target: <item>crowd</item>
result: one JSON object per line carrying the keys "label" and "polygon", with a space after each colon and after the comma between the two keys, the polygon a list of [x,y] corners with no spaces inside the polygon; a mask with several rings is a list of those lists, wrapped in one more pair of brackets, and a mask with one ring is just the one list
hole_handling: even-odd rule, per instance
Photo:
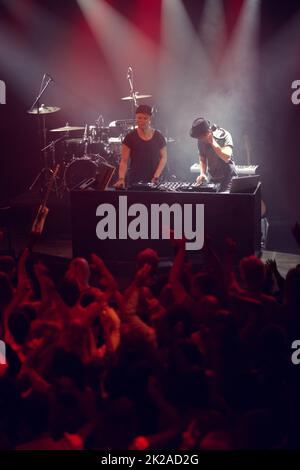
{"label": "crowd", "polygon": [[[291,361],[293,340],[300,339],[300,265],[291,268],[285,279],[279,273],[275,261],[263,262],[253,255],[235,262],[236,241],[224,240],[225,256],[221,260],[213,250],[213,242],[207,238],[203,252],[203,267],[195,266],[185,252],[185,240],[173,240],[174,259],[168,274],[159,270],[159,255],[149,248],[139,253],[134,277],[122,288],[99,256],[91,254],[90,259],[76,258],[69,263],[62,277],[34,259],[28,249],[24,250],[17,261],[8,256],[0,256],[0,335],[6,346],[6,363],[0,366],[0,449],[171,449],[178,450],[287,449],[300,448],[299,419],[300,368]],[[299,225],[293,229],[296,241],[300,244]]]}

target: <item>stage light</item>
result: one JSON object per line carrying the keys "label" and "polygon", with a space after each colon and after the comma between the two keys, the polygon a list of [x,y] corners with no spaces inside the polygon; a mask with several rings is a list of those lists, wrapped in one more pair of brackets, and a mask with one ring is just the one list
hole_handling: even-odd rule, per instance
{"label": "stage light", "polygon": [[157,45],[148,37],[144,34],[131,22],[123,15],[107,2],[102,0],[98,1],[94,0],[77,0],[80,7],[110,67],[113,74],[114,78],[119,84],[124,93],[128,94],[127,70],[130,65],[134,71],[135,85],[140,93],[150,92],[152,88],[151,86],[157,73]]}

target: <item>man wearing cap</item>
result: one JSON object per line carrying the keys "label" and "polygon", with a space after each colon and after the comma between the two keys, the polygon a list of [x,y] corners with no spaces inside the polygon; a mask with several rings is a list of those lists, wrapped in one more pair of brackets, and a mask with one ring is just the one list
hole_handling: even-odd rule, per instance
{"label": "man wearing cap", "polygon": [[201,117],[194,120],[190,132],[191,137],[198,139],[198,143],[200,170],[200,174],[196,180],[198,184],[202,184],[208,180],[213,183],[219,184],[219,191],[222,192],[229,191],[231,183],[232,177],[237,175],[233,159],[233,142],[231,134],[226,130],[211,124],[207,119]]}
{"label": "man wearing cap", "polygon": [[125,188],[125,178],[127,171],[130,160],[129,180],[129,185],[137,183],[141,181],[146,182],[157,182],[167,162],[167,152],[166,141],[163,135],[157,130],[151,128],[151,120],[152,110],[150,106],[146,105],[139,105],[136,110],[136,128],[128,133],[123,140],[121,151],[121,159],[119,167],[119,180],[113,185],[117,188]]}

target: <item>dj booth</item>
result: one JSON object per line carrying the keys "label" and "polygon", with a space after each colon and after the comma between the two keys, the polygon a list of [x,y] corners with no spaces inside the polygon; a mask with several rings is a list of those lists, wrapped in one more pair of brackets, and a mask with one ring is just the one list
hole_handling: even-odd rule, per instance
{"label": "dj booth", "polygon": [[[94,251],[107,262],[134,262],[139,251],[148,247],[155,249],[162,258],[174,257],[174,250],[166,233],[176,225],[175,216],[170,218],[170,227],[164,227],[160,235],[153,237],[150,228],[151,211],[154,206],[167,208],[176,207],[177,213],[181,214],[184,223],[184,213],[188,206],[190,210],[189,214],[195,214],[198,209],[202,211],[203,218],[200,230],[210,237],[213,246],[221,255],[224,249],[224,241],[226,237],[230,237],[237,241],[237,253],[238,257],[259,253],[261,249],[261,188],[259,183],[251,193],[225,193],[190,191],[167,191],[151,190],[130,191],[109,189],[101,191],[93,190],[77,190],[71,191],[71,211],[73,256],[87,256]],[[145,226],[149,224],[149,236],[141,238],[130,236],[124,228],[116,227],[122,223],[130,224],[134,217],[128,208],[139,208],[142,204],[148,219],[138,229],[145,235]],[[192,249],[188,252],[190,257],[201,255],[201,249]],[[99,227],[108,231],[110,235],[106,238],[99,235]],[[110,212],[109,227],[104,227],[104,217]],[[195,227],[196,221],[187,221]]]}

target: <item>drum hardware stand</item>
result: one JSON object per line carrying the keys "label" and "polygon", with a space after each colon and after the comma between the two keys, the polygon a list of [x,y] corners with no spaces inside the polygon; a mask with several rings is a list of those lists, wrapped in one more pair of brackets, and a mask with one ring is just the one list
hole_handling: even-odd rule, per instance
{"label": "drum hardware stand", "polygon": [[[41,84],[39,92],[37,96],[32,105],[28,111],[29,114],[37,114],[38,118],[38,125],[39,131],[40,141],[43,141],[44,146],[41,150],[41,154],[43,155],[44,166],[38,174],[29,188],[30,192],[33,189],[42,176],[43,178],[43,182],[41,186],[41,192],[46,192],[48,185],[49,176],[52,176],[53,172],[48,164],[47,151],[49,147],[51,147],[53,143],[52,141],[50,145],[47,145],[46,114],[52,113],[57,111],[61,108],[53,107],[46,107],[44,104],[40,105],[40,99],[48,86],[53,80],[48,74],[44,74]],[[55,156],[53,150],[56,151],[52,147],[52,153],[55,165]],[[42,121],[40,120],[42,115]]]}
{"label": "drum hardware stand", "polygon": [[100,129],[105,127],[105,124],[104,119],[102,114],[101,113],[95,122],[98,128],[100,128]]}
{"label": "drum hardware stand", "polygon": [[88,133],[88,126],[86,123],[84,133],[82,141],[84,142],[84,157],[87,157],[88,155],[88,146],[90,142],[90,139]]}
{"label": "drum hardware stand", "polygon": [[[44,186],[42,186],[41,191],[44,192],[44,189],[47,189],[47,187],[49,176],[52,177],[53,171],[50,167],[46,165],[42,169],[38,174],[31,185],[30,184],[29,190],[32,191],[32,190],[40,179],[42,177],[44,177]],[[51,166],[54,168],[56,166],[55,151],[55,144],[62,140],[66,138],[63,136],[51,142],[47,145],[47,146],[41,149],[41,152],[45,154],[50,149],[52,156]],[[59,198],[59,192],[57,182],[57,177],[55,174],[54,178],[53,185],[55,189],[56,196]]]}
{"label": "drum hardware stand", "polygon": [[[66,134],[50,142],[47,146],[42,149],[41,148],[41,152],[47,152],[48,149],[50,149],[52,155],[51,162],[52,167],[55,168],[56,166],[56,161],[55,154],[56,150],[55,149],[55,145],[59,142],[65,139],[67,134]],[[53,184],[55,193],[56,193],[57,198],[62,198],[62,193],[59,192],[58,182],[56,181],[60,178],[56,175],[53,175],[53,171],[49,168],[46,167],[42,169],[42,173],[44,171],[49,171],[51,177],[54,177]],[[38,175],[37,179],[40,176]],[[34,186],[34,183],[31,185]]]}

